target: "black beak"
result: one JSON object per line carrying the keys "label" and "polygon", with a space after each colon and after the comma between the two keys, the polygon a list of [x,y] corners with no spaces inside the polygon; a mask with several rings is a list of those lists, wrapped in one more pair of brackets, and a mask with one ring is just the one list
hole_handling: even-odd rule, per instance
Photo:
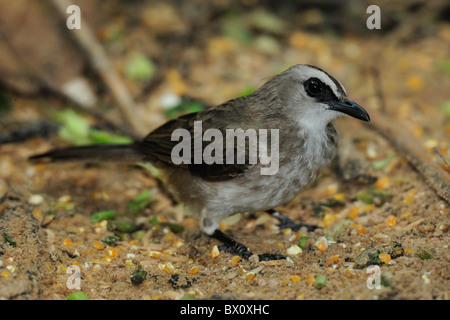
{"label": "black beak", "polygon": [[366,110],[358,104],[348,99],[347,99],[343,101],[332,101],[328,103],[330,107],[331,110],[334,110],[364,121],[370,122],[370,117]]}

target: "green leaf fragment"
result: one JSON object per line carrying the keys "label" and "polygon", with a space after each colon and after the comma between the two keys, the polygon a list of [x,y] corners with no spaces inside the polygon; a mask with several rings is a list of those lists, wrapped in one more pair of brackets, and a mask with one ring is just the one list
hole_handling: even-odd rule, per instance
{"label": "green leaf fragment", "polygon": [[432,255],[428,252],[425,250],[420,250],[420,251],[416,253],[416,256],[422,260],[424,260],[433,259]]}
{"label": "green leaf fragment", "polygon": [[67,298],[67,300],[90,300],[88,296],[82,291],[78,291],[70,294]]}
{"label": "green leaf fragment", "polygon": [[385,168],[390,164],[393,159],[395,159],[395,154],[391,154],[384,159],[378,161],[374,161],[371,163],[372,167],[376,170],[381,170]]}
{"label": "green leaf fragment", "polygon": [[58,133],[60,138],[69,142],[79,145],[86,144],[90,143],[88,136],[89,128],[89,123],[80,115],[72,109],[67,109],[62,111],[58,112],[54,115],[55,120],[63,124],[60,128]]}
{"label": "green leaf fragment", "polygon": [[173,118],[181,114],[185,114],[198,112],[202,111],[206,109],[205,105],[197,101],[184,101],[172,108],[165,110],[165,115],[169,118]]}
{"label": "green leaf fragment", "polygon": [[367,188],[369,189],[364,189],[357,192],[356,196],[357,200],[358,200],[365,203],[366,204],[373,204],[375,201],[377,205],[381,205],[385,202],[389,200],[391,197],[386,191],[374,188]]}
{"label": "green leaf fragment", "polygon": [[187,294],[185,295],[184,296],[179,299],[181,300],[198,300],[195,296]]}
{"label": "green leaf fragment", "polygon": [[299,247],[303,250],[307,249],[306,248],[306,242],[313,237],[308,236],[302,236],[301,238],[300,236],[299,243]]}
{"label": "green leaf fragment", "polygon": [[88,137],[91,143],[102,144],[124,144],[131,143],[134,141],[130,137],[111,134],[107,132],[94,129],[90,129],[88,133]]}
{"label": "green leaf fragment", "polygon": [[111,223],[115,228],[116,231],[124,233],[131,233],[135,231],[137,227],[135,223],[133,221],[127,220],[113,220],[115,221],[111,221]]}
{"label": "green leaf fragment", "polygon": [[316,276],[315,281],[315,285],[317,289],[321,289],[325,287],[326,285],[326,280],[325,276],[319,274],[319,275]]}
{"label": "green leaf fragment", "polygon": [[155,215],[155,217],[153,217],[150,219],[149,220],[149,224],[154,225],[158,225],[159,223],[158,219]]}
{"label": "green leaf fragment", "polygon": [[147,273],[147,272],[141,269],[138,269],[133,272],[130,278],[132,283],[135,285],[139,285],[140,284],[146,279]]}
{"label": "green leaf fragment", "polygon": [[131,56],[131,57],[127,62],[125,66],[125,73],[128,78],[139,81],[147,81],[151,79],[155,72],[156,68],[153,62],[142,53],[138,52]]}
{"label": "green leaf fragment", "polygon": [[128,208],[135,214],[136,214],[145,208],[149,206],[154,203],[154,199],[152,199],[152,190],[148,190],[141,193],[133,199],[128,202]]}
{"label": "green leaf fragment", "polygon": [[168,225],[170,230],[174,233],[176,234],[178,233],[182,233],[180,232],[184,231],[184,227],[181,225],[174,223],[169,223]]}
{"label": "green leaf fragment", "polygon": [[131,143],[132,139],[128,137],[117,135],[91,128],[89,122],[82,116],[70,108],[62,111],[55,113],[54,116],[55,121],[62,123],[58,133],[60,138],[76,145],[97,144],[110,144]]}
{"label": "green leaf fragment", "polygon": [[106,211],[103,211],[96,213],[91,216],[91,221],[95,223],[104,220],[110,220],[115,218],[116,216],[116,211],[114,210],[110,210]]}
{"label": "green leaf fragment", "polygon": [[100,241],[107,246],[111,245],[119,241],[121,241],[121,239],[119,237],[115,236],[109,236]]}
{"label": "green leaf fragment", "polygon": [[444,113],[446,117],[450,119],[450,101],[446,101],[441,104],[441,108]]}
{"label": "green leaf fragment", "polygon": [[3,233],[3,234],[5,241],[7,241],[8,242],[10,246],[15,247],[17,246],[17,243],[13,241],[13,240],[7,233]]}

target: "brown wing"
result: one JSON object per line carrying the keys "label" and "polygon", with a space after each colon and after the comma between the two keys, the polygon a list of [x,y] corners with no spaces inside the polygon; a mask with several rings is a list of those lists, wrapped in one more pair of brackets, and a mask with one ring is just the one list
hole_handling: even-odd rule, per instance
{"label": "brown wing", "polygon": [[[239,151],[235,142],[234,153],[235,158],[232,164],[225,164],[226,155],[225,144],[224,142],[221,147],[224,163],[220,164],[207,164],[203,162],[200,164],[194,164],[194,160],[196,155],[194,148],[193,142],[195,138],[194,134],[194,121],[202,121],[202,135],[208,129],[216,129],[220,130],[224,139],[226,135],[226,129],[235,129],[240,128],[240,113],[243,106],[236,99],[217,107],[201,112],[188,114],[169,121],[152,132],[139,143],[137,147],[140,152],[151,157],[154,157],[163,162],[175,166],[185,168],[195,175],[199,176],[205,180],[210,181],[216,181],[227,180],[239,176],[252,167],[255,164],[249,164],[248,157],[248,142],[245,148],[246,159],[245,164],[237,164],[236,158]],[[172,162],[171,156],[172,150],[180,141],[171,141],[173,131],[180,128],[188,130],[191,136],[191,159],[190,164],[183,164],[177,165]],[[202,154],[204,148],[212,142],[207,141],[202,141]]]}

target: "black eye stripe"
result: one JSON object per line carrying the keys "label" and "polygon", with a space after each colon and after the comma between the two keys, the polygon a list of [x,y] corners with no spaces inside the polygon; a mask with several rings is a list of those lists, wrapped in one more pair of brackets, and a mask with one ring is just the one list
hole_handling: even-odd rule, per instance
{"label": "black eye stripe", "polygon": [[337,89],[337,90],[341,96],[345,96],[346,95],[344,90],[339,82],[332,76],[325,71],[315,66],[309,65],[308,66],[310,67],[317,70],[321,71],[327,75],[333,82],[336,85]]}
{"label": "black eye stripe", "polygon": [[324,83],[320,80],[316,78],[311,78],[307,80],[306,80],[304,84],[305,91],[306,91],[309,96],[315,97],[321,94],[325,88],[326,87]]}
{"label": "black eye stripe", "polygon": [[316,101],[321,102],[335,101],[338,100],[338,99],[331,88],[320,80],[321,79],[315,78],[309,78],[309,79],[305,81],[303,85],[305,90],[308,95],[309,96],[315,98]]}

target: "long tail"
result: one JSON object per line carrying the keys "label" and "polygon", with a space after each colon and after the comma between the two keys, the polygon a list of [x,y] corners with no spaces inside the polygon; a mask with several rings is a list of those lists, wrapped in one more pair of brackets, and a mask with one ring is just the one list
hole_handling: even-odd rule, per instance
{"label": "long tail", "polygon": [[32,156],[28,159],[35,161],[48,161],[52,162],[63,161],[84,161],[107,162],[136,162],[143,161],[145,157],[136,150],[135,144],[106,144],[102,145],[92,145],[51,150],[51,151],[45,153]]}

